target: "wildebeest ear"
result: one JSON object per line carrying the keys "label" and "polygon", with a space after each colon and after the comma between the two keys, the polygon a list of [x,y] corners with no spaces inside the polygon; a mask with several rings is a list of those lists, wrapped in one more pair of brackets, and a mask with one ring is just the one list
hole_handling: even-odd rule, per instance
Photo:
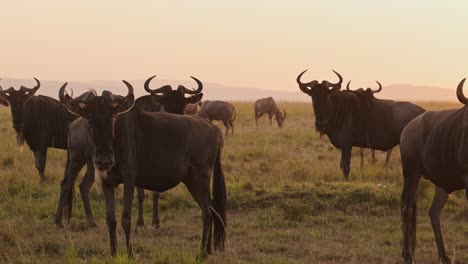
{"label": "wildebeest ear", "polygon": [[186,98],[187,99],[187,103],[190,104],[195,104],[201,101],[202,97],[203,97],[203,93],[199,93],[201,94],[197,94],[190,97]]}

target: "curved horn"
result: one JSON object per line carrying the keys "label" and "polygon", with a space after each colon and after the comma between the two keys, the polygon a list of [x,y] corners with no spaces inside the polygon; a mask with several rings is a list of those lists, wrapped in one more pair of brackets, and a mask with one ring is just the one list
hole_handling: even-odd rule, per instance
{"label": "curved horn", "polygon": [[32,78],[36,81],[36,85],[33,89],[32,87],[32,90],[36,90],[36,91],[40,88],[40,84],[41,85],[39,80],[36,78],[34,77]]}
{"label": "curved horn", "polygon": [[197,82],[198,88],[196,90],[192,90],[188,89],[182,85],[178,87],[185,93],[190,94],[198,94],[202,91],[203,87],[203,85],[201,81],[196,78],[192,76],[190,76],[191,78]]}
{"label": "curved horn", "polygon": [[122,80],[128,89],[128,93],[126,96],[119,99],[120,102],[117,107],[113,108],[116,110],[118,110],[119,111],[114,114],[119,115],[120,115],[125,113],[129,111],[133,108],[135,102],[134,97],[134,90],[132,85],[126,81],[124,80]]}
{"label": "curved horn", "polygon": [[380,93],[378,92],[382,91],[382,86],[377,80],[376,82],[379,86],[380,87],[376,90],[372,90],[373,93]]}
{"label": "curved horn", "polygon": [[[151,94],[158,93],[165,93],[171,91],[172,91],[172,89],[169,85],[165,85],[159,88],[152,90],[149,86],[150,82],[156,77],[156,74],[145,81],[144,86],[145,91],[146,91]],[[123,82],[127,84],[127,82],[125,81]]]}
{"label": "curved horn", "polygon": [[283,121],[285,119],[287,114],[285,110],[283,108]]}
{"label": "curved horn", "polygon": [[342,76],[337,72],[335,70],[331,70],[338,76],[339,80],[338,83],[333,84],[331,83],[329,84],[333,87],[332,90],[339,90],[341,89],[341,85],[343,81],[343,80]]}
{"label": "curved horn", "polygon": [[[61,102],[66,105],[66,103],[70,100],[68,99],[72,99],[65,90],[68,83],[67,82],[62,85],[62,86],[59,90],[59,98],[60,102]],[[68,96],[69,98],[66,97]]]}
{"label": "curved horn", "polygon": [[349,91],[350,89],[350,85],[351,81],[350,80],[347,84],[346,89],[347,90]]}
{"label": "curved horn", "polygon": [[463,104],[467,105],[468,103],[468,98],[466,98],[463,92],[463,88],[466,78],[464,78],[459,84],[456,92],[458,100]]}
{"label": "curved horn", "polygon": [[307,83],[302,83],[300,79],[301,79],[302,75],[306,72],[307,72],[307,69],[306,69],[297,76],[296,80],[298,84],[301,91],[307,94],[309,94],[311,90],[311,89],[308,88],[308,85],[312,83],[314,81]]}

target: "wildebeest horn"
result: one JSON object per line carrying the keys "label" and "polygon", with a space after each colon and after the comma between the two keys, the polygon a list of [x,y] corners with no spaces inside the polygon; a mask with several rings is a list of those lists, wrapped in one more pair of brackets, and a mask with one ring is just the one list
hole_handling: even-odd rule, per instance
{"label": "wildebeest horn", "polygon": [[376,90],[372,90],[373,93],[378,93],[382,90],[382,86],[377,80],[376,82],[379,86],[380,87]]}
{"label": "wildebeest horn", "polygon": [[468,98],[465,97],[463,91],[464,81],[465,83],[466,78],[464,78],[458,85],[456,94],[459,101],[463,104],[467,105],[468,103]]}
{"label": "wildebeest horn", "polygon": [[283,120],[284,120],[286,116],[286,112],[283,108]]}
{"label": "wildebeest horn", "polygon": [[134,97],[134,90],[131,84],[124,80],[122,80],[127,87],[128,89],[128,94],[124,97],[123,97],[117,101],[119,101],[119,105],[118,108],[117,108],[113,108],[117,110],[118,109],[118,112],[114,113],[117,115],[123,114],[129,111],[133,108],[135,102]]}
{"label": "wildebeest horn", "polygon": [[[59,99],[62,103],[66,104],[67,100],[68,100],[67,96],[69,97],[68,94],[65,89],[66,89],[66,87],[68,83],[67,82],[62,85],[62,86],[59,90]],[[71,98],[71,97],[69,98],[70,100]]]}
{"label": "wildebeest horn", "polygon": [[334,70],[331,70],[338,76],[339,80],[338,82],[334,84],[330,83],[330,85],[333,87],[332,90],[339,90],[341,89],[341,85],[343,81],[343,80],[342,76],[340,74]]}
{"label": "wildebeest horn", "polygon": [[66,81],[59,90],[59,99],[60,101],[65,107],[69,112],[75,115],[79,116],[79,114],[74,111],[73,106],[76,105],[75,101],[70,97],[66,91],[66,87],[68,83]]}
{"label": "wildebeest horn", "polygon": [[192,76],[190,76],[191,78],[197,82],[198,88],[196,90],[192,90],[188,89],[182,85],[181,85],[177,88],[183,91],[182,92],[189,94],[198,94],[202,91],[203,87],[203,85],[201,81],[196,78]]}
{"label": "wildebeest horn", "polygon": [[149,85],[152,80],[152,79],[156,77],[156,75],[153,76],[146,80],[144,84],[144,88],[147,92],[152,94],[157,93],[165,93],[171,91],[172,91],[172,89],[170,85],[165,85],[159,88],[152,90],[149,86]]}
{"label": "wildebeest horn", "polygon": [[[314,81],[307,83],[302,83],[300,79],[301,79],[302,75],[306,72],[307,72],[307,69],[306,69],[297,76],[296,80],[298,84],[301,91],[307,94],[309,94],[309,93],[313,87],[315,87],[318,83],[318,82],[314,80]],[[310,89],[308,88],[310,85]]]}
{"label": "wildebeest horn", "polygon": [[351,81],[350,80],[347,84],[346,89],[347,90],[349,91],[350,89],[350,85]]}

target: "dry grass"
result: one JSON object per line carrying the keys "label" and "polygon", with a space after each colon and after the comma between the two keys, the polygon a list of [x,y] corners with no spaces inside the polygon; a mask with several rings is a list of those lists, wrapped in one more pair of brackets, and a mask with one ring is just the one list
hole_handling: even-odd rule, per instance
{"label": "dry grass", "polygon": [[[223,155],[223,164],[227,179],[229,212],[228,247],[226,252],[210,256],[207,263],[395,263],[399,261],[401,236],[399,206],[402,178],[398,150],[393,155],[389,168],[382,167],[384,154],[378,153],[378,163],[374,165],[368,163],[360,170],[357,150],[353,155],[351,181],[345,182],[339,169],[339,153],[326,139],[320,140],[313,128],[313,116],[311,105],[307,103],[279,103],[289,113],[284,129],[270,128],[266,119],[261,120],[261,128],[254,127],[252,103],[237,103],[236,136],[227,138]],[[53,223],[65,161],[65,151],[50,149],[46,172],[47,184],[39,185],[31,151],[27,147],[23,153],[17,152],[8,108],[0,108],[0,240],[0,262],[31,263],[193,263],[198,250],[201,232],[201,213],[182,185],[163,194],[161,204],[162,228],[157,230],[147,227],[132,234],[135,260],[128,260],[124,254],[112,259],[108,256],[109,252],[104,203],[101,195],[93,190],[91,194],[93,211],[99,227],[93,230],[87,227],[78,190],[75,195],[74,216],[70,226],[60,230]],[[461,263],[468,263],[468,208],[464,191],[453,194],[443,214],[442,224],[447,251]],[[423,180],[420,190],[416,262],[421,263],[438,263],[435,242],[427,212],[432,198],[433,186]],[[428,109],[458,108],[458,104],[423,104]],[[120,252],[124,253],[124,234],[119,226],[118,231]],[[150,222],[150,199],[147,199],[145,209],[146,223]],[[117,204],[117,212],[121,213],[121,204]],[[117,194],[121,198],[121,186]]]}

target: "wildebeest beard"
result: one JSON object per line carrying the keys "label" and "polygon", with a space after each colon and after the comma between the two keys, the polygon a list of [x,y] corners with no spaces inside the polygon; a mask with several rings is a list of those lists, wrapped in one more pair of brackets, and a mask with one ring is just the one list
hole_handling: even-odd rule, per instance
{"label": "wildebeest beard", "polygon": [[[331,110],[327,120],[316,120],[315,124],[318,131],[325,134],[336,133],[340,131],[347,131],[352,133],[352,139],[361,139],[369,145],[369,120],[370,116],[369,114],[371,102],[365,97],[349,91],[344,91],[330,95],[330,104]],[[346,123],[351,120],[351,127],[346,127]]]}

